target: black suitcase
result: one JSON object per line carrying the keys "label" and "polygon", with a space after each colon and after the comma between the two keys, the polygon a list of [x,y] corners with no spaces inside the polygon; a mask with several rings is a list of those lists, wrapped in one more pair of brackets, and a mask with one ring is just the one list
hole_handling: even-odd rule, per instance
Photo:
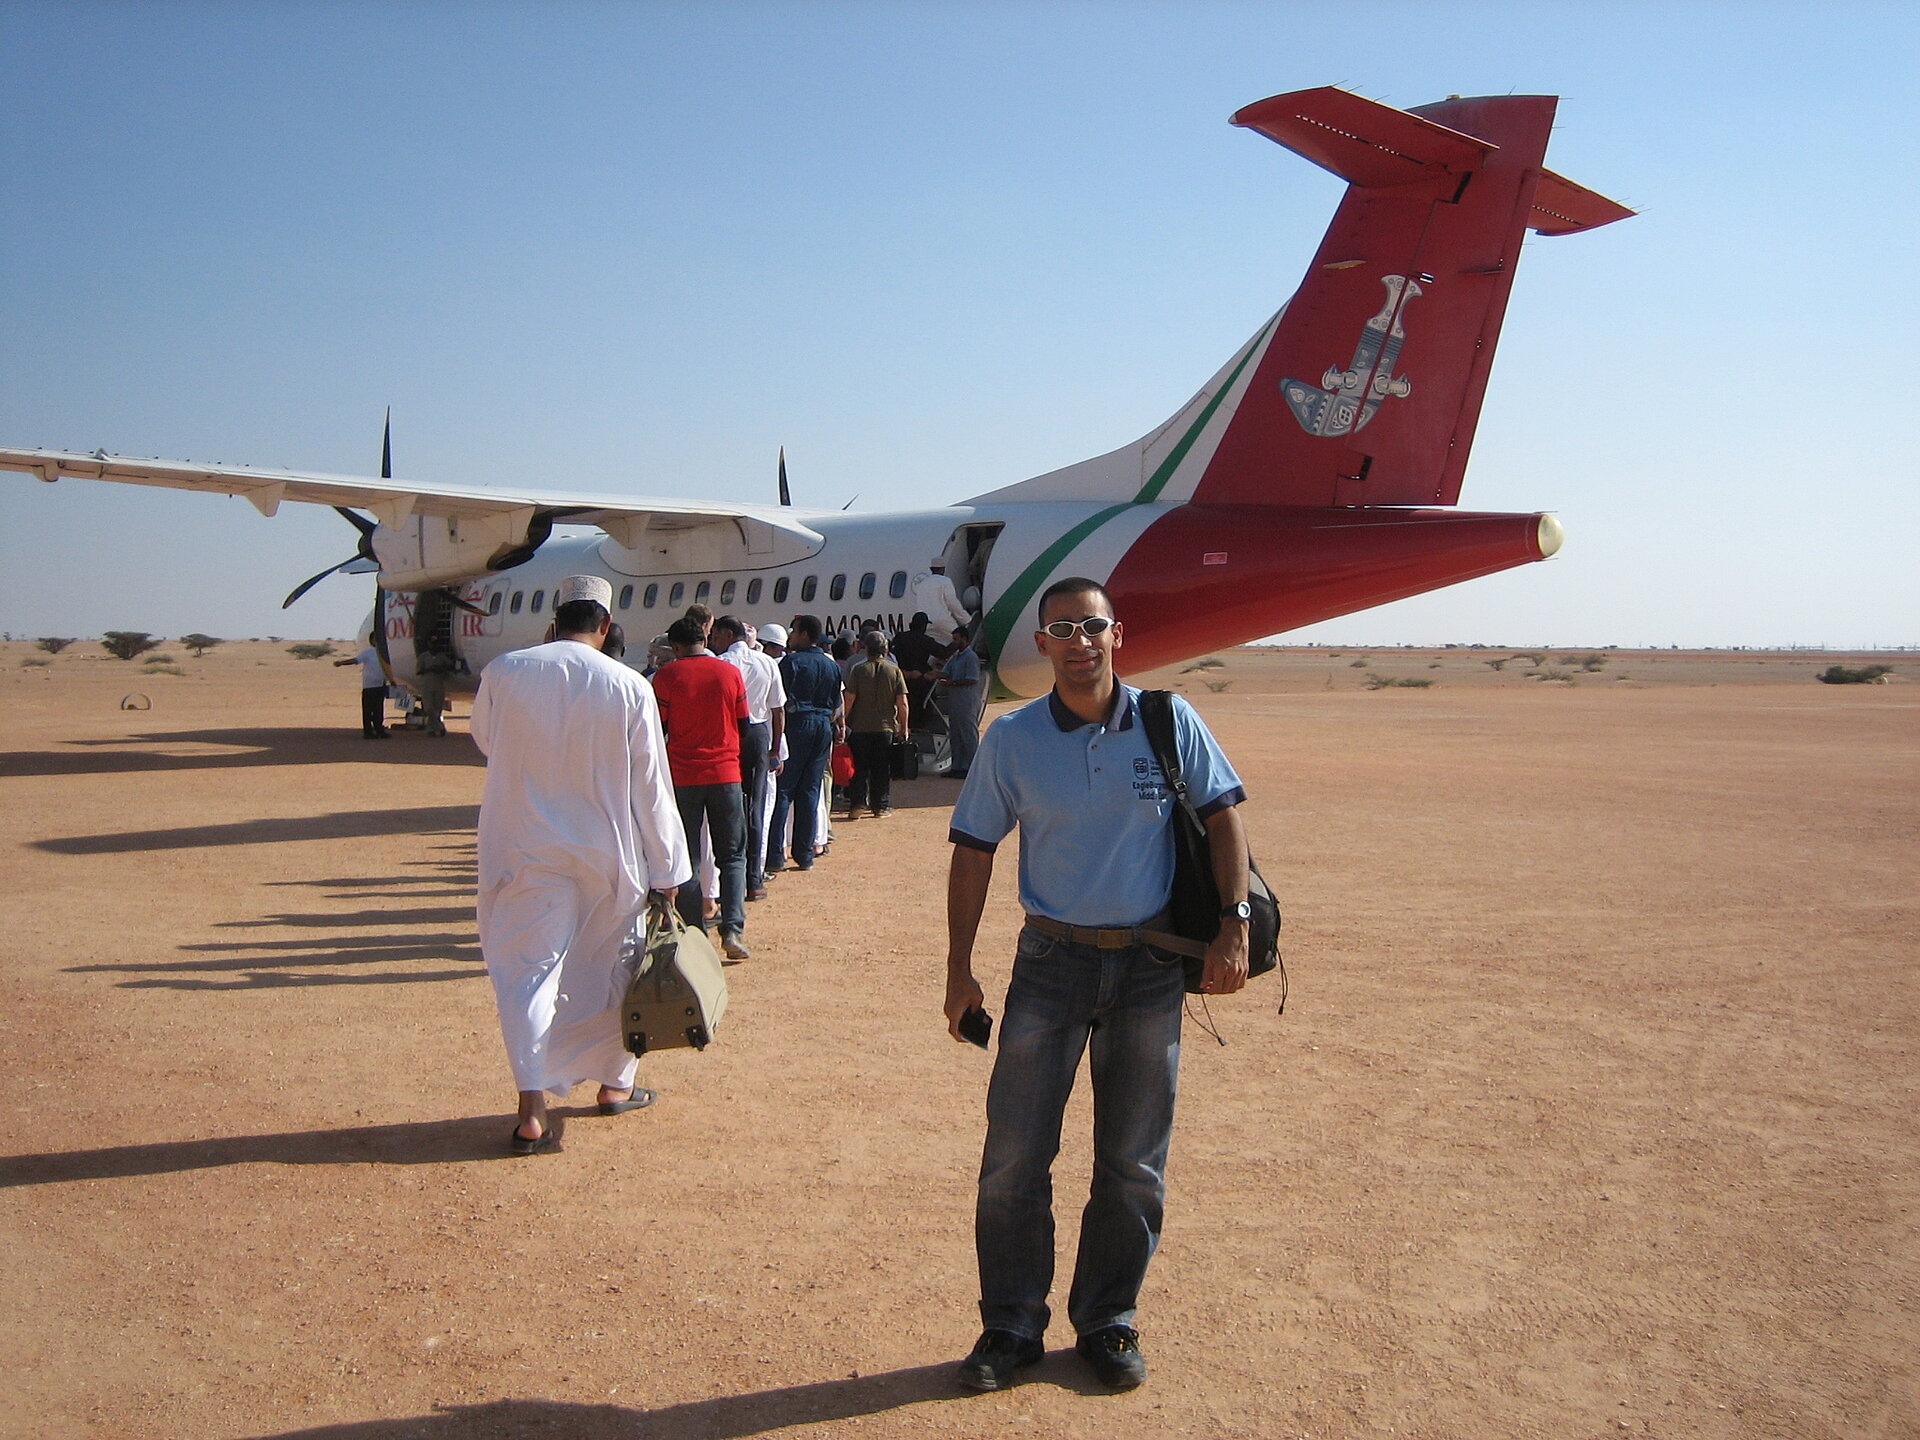
{"label": "black suitcase", "polygon": [[892,779],[917,780],[920,770],[920,757],[917,745],[911,739],[893,741],[889,748],[889,767]]}

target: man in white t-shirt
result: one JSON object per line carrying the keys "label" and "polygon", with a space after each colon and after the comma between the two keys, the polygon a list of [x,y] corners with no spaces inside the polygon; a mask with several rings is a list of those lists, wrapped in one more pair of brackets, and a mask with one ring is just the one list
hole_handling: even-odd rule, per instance
{"label": "man in white t-shirt", "polygon": [[384,708],[388,687],[394,683],[390,667],[377,648],[377,634],[371,632],[367,637],[368,644],[352,658],[334,661],[335,668],[358,664],[362,673],[362,713],[363,739],[390,738],[384,719]]}
{"label": "man in white t-shirt", "polygon": [[785,691],[776,660],[749,644],[746,623],[733,615],[723,615],[713,622],[710,644],[716,655],[740,669],[747,693],[750,723],[741,728],[741,781],[747,826],[747,900],[765,898],[766,807],[763,793],[771,758],[778,753],[784,730]]}

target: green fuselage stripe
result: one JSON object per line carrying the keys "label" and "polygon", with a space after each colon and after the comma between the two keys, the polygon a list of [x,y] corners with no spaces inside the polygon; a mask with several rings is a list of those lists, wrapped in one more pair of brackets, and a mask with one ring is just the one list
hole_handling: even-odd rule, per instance
{"label": "green fuselage stripe", "polygon": [[999,679],[999,663],[1014,627],[1046,577],[1075,548],[1115,516],[1138,505],[1155,502],[1222,403],[1236,384],[1278,319],[1277,315],[1250,342],[1232,372],[1155,472],[1131,501],[1109,506],[1076,525],[1052,543],[1024,569],[989,612],[984,623],[992,653],[990,700],[1016,698]]}

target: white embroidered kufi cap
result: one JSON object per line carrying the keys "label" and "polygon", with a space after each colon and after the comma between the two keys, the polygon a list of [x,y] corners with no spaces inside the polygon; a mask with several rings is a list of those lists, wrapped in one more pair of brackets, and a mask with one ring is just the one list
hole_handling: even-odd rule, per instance
{"label": "white embroidered kufi cap", "polygon": [[555,607],[582,600],[595,602],[610,612],[612,608],[613,593],[610,582],[602,577],[587,575],[576,575],[565,578],[557,587],[554,596]]}

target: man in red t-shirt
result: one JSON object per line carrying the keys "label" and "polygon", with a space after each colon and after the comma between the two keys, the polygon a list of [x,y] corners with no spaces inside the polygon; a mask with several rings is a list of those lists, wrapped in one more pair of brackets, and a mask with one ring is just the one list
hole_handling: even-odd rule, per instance
{"label": "man in red t-shirt", "polygon": [[[689,851],[697,854],[703,823],[720,877],[720,926],[723,951],[729,959],[746,959],[750,953],[743,942],[746,838],[741,786],[740,729],[751,723],[742,672],[707,649],[705,632],[696,619],[681,619],[668,628],[667,637],[676,658],[651,678],[667,740],[667,755]],[[701,886],[697,878],[681,887],[675,904],[688,924],[703,927]]]}

